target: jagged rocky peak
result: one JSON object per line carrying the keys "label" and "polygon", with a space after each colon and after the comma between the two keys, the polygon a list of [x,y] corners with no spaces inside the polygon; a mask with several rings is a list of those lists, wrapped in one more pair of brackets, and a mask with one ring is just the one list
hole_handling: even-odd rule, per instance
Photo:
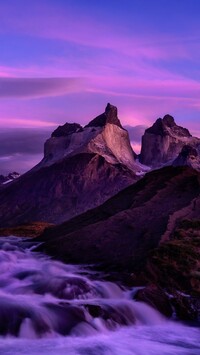
{"label": "jagged rocky peak", "polygon": [[105,112],[98,116],[88,123],[85,127],[102,127],[106,125],[107,123],[114,124],[122,128],[121,122],[120,121],[118,117],[118,114],[117,107],[114,106],[109,103],[108,103],[105,109]]}
{"label": "jagged rocky peak", "polygon": [[200,139],[192,136],[187,128],[182,127],[177,125],[174,119],[171,115],[167,114],[163,118],[158,118],[154,124],[149,128],[145,132],[142,138],[142,145],[140,159],[141,163],[150,166],[154,168],[159,167],[163,165],[172,163],[178,156],[182,149],[186,145],[190,145],[194,147],[200,145]]}
{"label": "jagged rocky peak", "polygon": [[81,125],[77,123],[65,123],[64,125],[60,126],[58,126],[56,130],[51,134],[51,137],[61,137],[69,135],[73,133],[81,131],[83,129]]}
{"label": "jagged rocky peak", "polygon": [[112,164],[116,164],[120,163],[123,164],[135,172],[137,171],[141,171],[141,165],[136,167],[135,160],[135,154],[132,149],[130,142],[128,133],[122,126],[118,117],[118,112],[116,107],[108,103],[104,112],[92,120],[84,127],[77,123],[66,123],[62,126],[60,126],[52,133],[51,138],[45,142],[44,151],[44,159],[33,169],[35,170],[41,167],[49,166],[62,159],[68,157],[83,153],[97,154],[103,157],[108,162]]}
{"label": "jagged rocky peak", "polygon": [[162,118],[158,118],[154,124],[144,132],[161,136],[171,135],[174,135],[182,137],[191,137],[191,135],[188,129],[182,127],[177,125],[172,115],[167,114]]}
{"label": "jagged rocky peak", "polygon": [[170,127],[173,127],[175,124],[176,126],[176,124],[173,117],[171,115],[167,114],[163,117],[163,123]]}

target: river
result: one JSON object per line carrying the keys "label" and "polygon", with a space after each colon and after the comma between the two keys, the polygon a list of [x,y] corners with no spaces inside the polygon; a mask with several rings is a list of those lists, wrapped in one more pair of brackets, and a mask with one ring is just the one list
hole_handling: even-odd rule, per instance
{"label": "river", "polygon": [[127,289],[117,284],[101,280],[100,275],[82,266],[67,265],[51,259],[46,256],[33,251],[34,247],[31,241],[13,237],[5,238],[1,236],[0,241],[0,355],[34,355],[38,354],[49,355],[141,355],[165,355],[174,354],[191,355],[200,354],[200,329],[167,319],[146,304],[132,300],[134,289]]}

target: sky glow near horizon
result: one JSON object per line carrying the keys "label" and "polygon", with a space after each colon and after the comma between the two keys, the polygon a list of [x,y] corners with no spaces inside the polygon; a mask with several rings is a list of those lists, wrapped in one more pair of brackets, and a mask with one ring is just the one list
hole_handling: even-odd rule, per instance
{"label": "sky glow near horizon", "polygon": [[[168,113],[174,116],[177,123],[190,129],[191,133],[200,137],[199,119],[200,115],[200,103],[199,99],[200,89],[200,1],[196,0],[139,0],[36,0],[32,1],[20,0],[1,0],[0,5],[0,37],[1,43],[0,66],[0,128],[7,132],[15,128],[22,129],[26,128],[51,131],[58,125],[67,122],[78,122],[83,125],[103,111],[108,101],[117,106],[122,124],[132,126],[149,126],[158,118]],[[1,160],[4,156],[0,153],[0,171],[2,164]],[[134,142],[139,144],[139,139]]]}

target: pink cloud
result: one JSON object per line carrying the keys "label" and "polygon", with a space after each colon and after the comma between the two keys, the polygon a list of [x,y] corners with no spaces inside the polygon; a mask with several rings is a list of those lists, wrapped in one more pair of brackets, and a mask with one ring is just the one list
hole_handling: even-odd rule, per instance
{"label": "pink cloud", "polygon": [[18,127],[25,128],[37,128],[42,127],[40,128],[51,127],[56,127],[58,123],[54,122],[43,121],[35,119],[33,119],[27,118],[29,119],[15,118],[7,117],[5,118],[0,118],[0,127],[4,127],[11,128],[15,127],[20,128]]}
{"label": "pink cloud", "polygon": [[160,79],[156,79],[153,81],[150,79],[143,79],[143,78],[134,80],[134,82],[132,78],[120,76],[116,77],[98,77],[91,79],[90,83],[90,87],[87,91],[95,93],[104,93],[108,95],[117,96],[127,96],[135,98],[142,99],[163,100],[164,97],[173,101],[181,101],[183,100],[195,103],[197,103],[199,99],[200,83],[193,80],[188,79],[184,78],[175,78],[172,80]]}
{"label": "pink cloud", "polygon": [[0,98],[36,98],[54,96],[59,96],[64,95],[75,92],[79,92],[83,90],[83,79],[77,78],[16,78],[4,77],[0,79]]}

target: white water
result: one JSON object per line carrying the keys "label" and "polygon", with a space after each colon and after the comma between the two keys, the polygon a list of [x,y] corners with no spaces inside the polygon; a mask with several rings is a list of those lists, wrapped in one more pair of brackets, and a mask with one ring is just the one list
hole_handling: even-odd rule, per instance
{"label": "white water", "polygon": [[53,355],[57,354],[78,355],[146,355],[157,354],[162,355],[175,354],[191,355],[200,354],[200,329],[187,326],[167,320],[157,312],[143,303],[135,302],[131,299],[131,290],[122,289],[114,283],[100,281],[98,275],[78,266],[66,265],[60,262],[50,260],[45,256],[34,253],[30,250],[30,246],[16,238],[0,238],[0,355],[44,354]]}

